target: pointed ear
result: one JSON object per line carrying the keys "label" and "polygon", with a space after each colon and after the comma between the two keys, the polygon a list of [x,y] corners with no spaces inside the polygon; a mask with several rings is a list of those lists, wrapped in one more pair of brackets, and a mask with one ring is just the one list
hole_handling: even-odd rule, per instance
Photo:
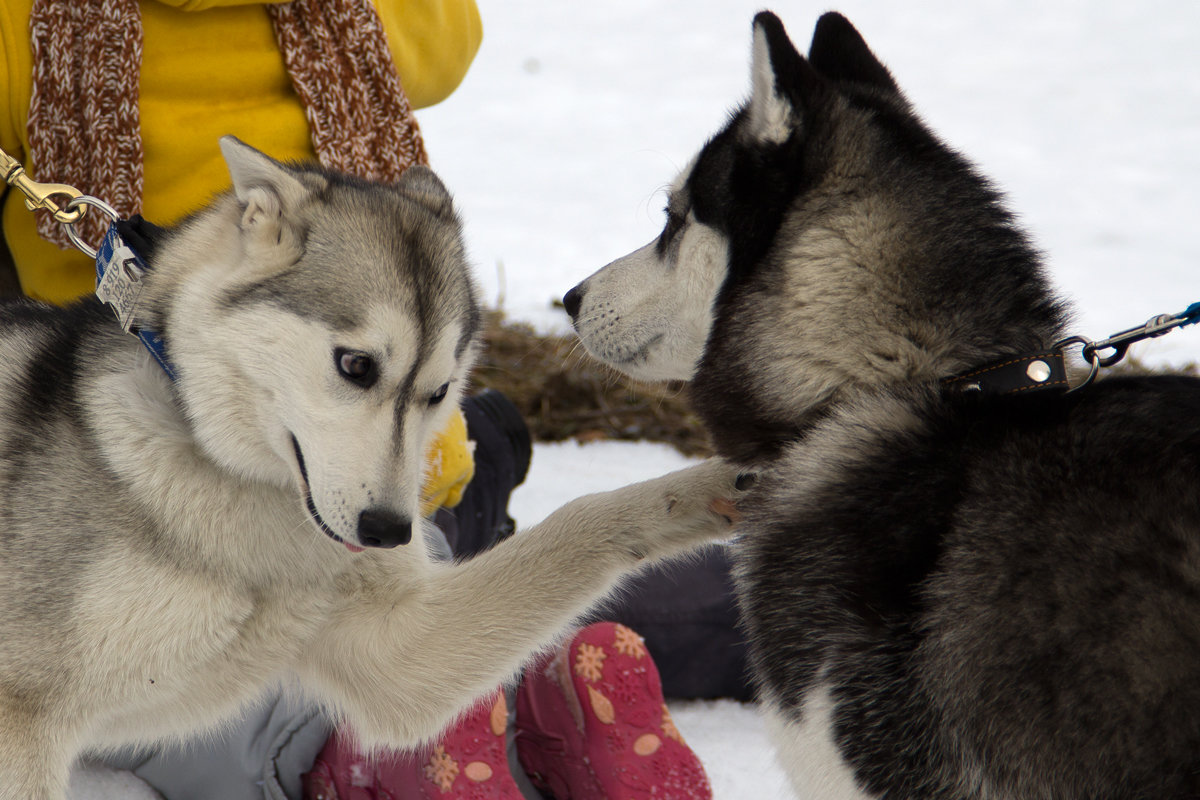
{"label": "pointed ear", "polygon": [[443,183],[433,170],[423,165],[414,165],[407,168],[402,174],[396,186],[404,195],[420,203],[438,216],[444,216],[452,210],[452,196]]}
{"label": "pointed ear", "polygon": [[244,227],[249,228],[259,224],[276,222],[285,211],[295,209],[310,192],[304,184],[285,166],[232,136],[223,136],[219,143],[230,173],[236,198],[246,206],[242,221]]}
{"label": "pointed ear", "polygon": [[754,19],[751,75],[752,79],[752,95],[748,106],[749,132],[754,139],[761,142],[779,144],[787,140],[800,125],[803,114],[822,90],[820,77],[793,45],[778,17],[769,12],[760,12]]}
{"label": "pointed ear", "polygon": [[818,21],[810,48],[809,59],[813,67],[826,78],[864,83],[890,92],[899,93],[899,89],[890,73],[871,51],[860,34],[846,18],[835,12],[825,13]]}
{"label": "pointed ear", "polygon": [[219,143],[231,175],[235,196],[244,205],[240,222],[241,237],[258,270],[270,271],[293,263],[302,256],[303,237],[295,220],[297,211],[312,192],[297,173],[232,136],[223,136]]}

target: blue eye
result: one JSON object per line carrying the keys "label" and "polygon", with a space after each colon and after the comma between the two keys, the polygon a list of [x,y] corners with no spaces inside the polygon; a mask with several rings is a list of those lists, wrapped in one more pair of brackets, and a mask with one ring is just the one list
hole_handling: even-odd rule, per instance
{"label": "blue eye", "polygon": [[449,383],[445,383],[439,387],[437,391],[429,398],[429,405],[436,405],[442,402],[448,394]]}
{"label": "blue eye", "polygon": [[374,359],[368,353],[341,348],[337,348],[334,353],[334,358],[337,369],[343,377],[361,387],[368,388],[374,385],[378,377],[378,370]]}

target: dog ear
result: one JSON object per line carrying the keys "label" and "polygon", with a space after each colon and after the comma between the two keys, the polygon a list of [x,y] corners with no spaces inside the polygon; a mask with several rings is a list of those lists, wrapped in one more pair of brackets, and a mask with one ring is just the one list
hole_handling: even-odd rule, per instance
{"label": "dog ear", "polygon": [[439,216],[446,216],[452,209],[452,196],[441,180],[432,169],[423,165],[414,165],[407,168],[402,174],[396,186],[405,196],[418,202]]}
{"label": "dog ear", "polygon": [[277,226],[284,213],[299,206],[309,193],[303,182],[282,164],[232,136],[221,137],[219,143],[230,173],[236,198],[245,206],[242,223],[244,229]]}
{"label": "dog ear", "polygon": [[295,262],[302,254],[303,235],[290,220],[305,202],[312,191],[293,170],[231,136],[223,136],[219,143],[231,175],[234,193],[243,207],[240,226],[244,243],[256,256],[254,261],[261,268],[270,270]]}
{"label": "dog ear", "polygon": [[798,52],[788,36],[781,21],[774,14],[765,11],[757,14],[754,20],[751,75],[752,79],[752,94],[748,105],[749,133],[756,141],[778,144],[785,142],[800,127],[804,111],[810,108],[824,90],[823,81],[806,59]]}
{"label": "dog ear", "polygon": [[860,34],[846,18],[835,12],[829,12],[820,17],[815,29],[809,55],[809,61],[818,72],[830,79],[864,83],[890,92],[899,93],[899,89],[890,73],[871,51]]}

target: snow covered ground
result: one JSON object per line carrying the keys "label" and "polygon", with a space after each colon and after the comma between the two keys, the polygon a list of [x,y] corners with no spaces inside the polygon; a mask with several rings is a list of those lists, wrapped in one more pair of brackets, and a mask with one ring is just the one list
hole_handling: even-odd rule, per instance
{"label": "snow covered ground", "polygon": [[[1200,299],[1200,51],[1195,48],[1200,6],[1192,0],[984,0],[967,4],[956,0],[847,0],[836,6],[857,25],[933,128],[996,179],[1045,251],[1057,285],[1078,304],[1077,332],[1095,339]],[[601,265],[654,237],[661,226],[662,189],[746,91],[750,20],[762,3],[749,0],[611,0],[597,3],[479,0],[485,27],[485,45],[463,86],[442,105],[419,113],[433,163],[457,196],[487,302],[547,330],[565,330],[565,319],[549,302]],[[705,761],[721,800],[770,800],[787,796],[753,709],[730,702],[675,704],[677,725]],[[513,502],[517,519],[530,524],[570,497],[668,471],[685,462],[668,448],[646,444],[537,446],[530,478]],[[1135,350],[1146,361],[1180,364],[1199,359],[1200,330],[1186,329]],[[824,5],[790,2],[774,6],[797,41],[805,44]]]}

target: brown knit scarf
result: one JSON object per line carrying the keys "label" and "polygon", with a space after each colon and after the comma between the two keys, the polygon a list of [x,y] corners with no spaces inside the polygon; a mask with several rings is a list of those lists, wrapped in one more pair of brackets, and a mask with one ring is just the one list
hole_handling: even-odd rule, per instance
{"label": "brown knit scarf", "polygon": [[[143,154],[138,106],[142,34],[139,0],[34,0],[30,19],[33,62],[33,93],[28,123],[31,173],[37,180],[66,183],[113,206],[123,218],[141,212],[143,188]],[[408,165],[428,162],[419,129],[393,63],[384,32],[371,0],[295,0],[266,5],[283,59],[308,120],[314,149],[322,165],[374,180],[394,182]],[[64,228],[48,214],[37,214],[39,235],[63,248],[71,246]],[[93,212],[76,225],[84,241],[99,242],[109,221]]]}

